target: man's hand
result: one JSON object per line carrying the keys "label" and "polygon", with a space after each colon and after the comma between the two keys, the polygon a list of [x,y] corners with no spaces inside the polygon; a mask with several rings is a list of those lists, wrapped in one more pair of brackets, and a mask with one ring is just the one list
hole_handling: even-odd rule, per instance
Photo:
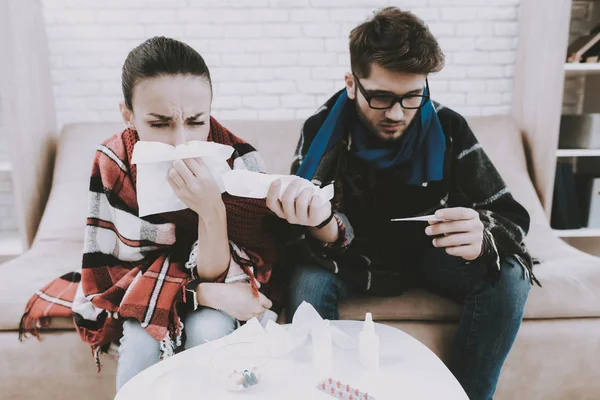
{"label": "man's hand", "polygon": [[184,203],[201,217],[205,215],[212,215],[215,209],[223,206],[220,189],[206,166],[201,159],[186,159],[184,160],[177,160],[173,163],[173,167],[169,171],[168,181],[176,194],[179,198]]}
{"label": "man's hand", "polygon": [[321,205],[321,200],[316,194],[317,192],[315,187],[306,187],[302,189],[304,182],[302,178],[297,178],[285,190],[281,200],[279,198],[281,187],[281,180],[277,180],[272,183],[269,189],[266,201],[267,206],[279,217],[293,224],[311,227],[316,227],[330,217],[332,211],[331,202],[328,201]]}
{"label": "man's hand", "polygon": [[458,207],[460,208],[450,208],[439,210],[435,213],[436,217],[445,221],[441,222],[430,222],[430,226],[426,228],[425,233],[429,236],[434,236],[443,235],[445,236],[433,239],[433,246],[440,248],[445,248],[446,252],[450,255],[462,258],[469,261],[475,260],[481,255],[483,247],[483,236],[484,226],[479,217],[479,213],[472,209]]}

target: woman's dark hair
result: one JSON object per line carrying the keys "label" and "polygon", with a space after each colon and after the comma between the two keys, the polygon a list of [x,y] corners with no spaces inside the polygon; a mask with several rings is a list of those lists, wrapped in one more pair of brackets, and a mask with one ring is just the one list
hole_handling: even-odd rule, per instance
{"label": "woman's dark hair", "polygon": [[437,41],[423,21],[410,12],[402,11],[395,7],[388,7],[379,11],[369,20],[351,30],[349,47],[352,71],[359,77],[366,78],[370,75],[370,64],[374,63],[385,69],[397,72],[419,74],[427,74],[440,71],[444,65],[444,55]]}
{"label": "woman's dark hair", "polygon": [[132,101],[134,86],[143,79],[165,75],[192,75],[206,78],[211,86],[212,92],[212,86],[209,69],[201,55],[189,45],[171,38],[161,37],[153,37],[140,44],[129,53],[122,68],[122,89],[126,106],[133,111]]}

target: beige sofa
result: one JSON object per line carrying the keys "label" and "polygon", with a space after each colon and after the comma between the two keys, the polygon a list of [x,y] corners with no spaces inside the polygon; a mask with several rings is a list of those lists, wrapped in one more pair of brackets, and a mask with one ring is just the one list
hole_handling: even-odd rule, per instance
{"label": "beige sofa", "polygon": [[[543,261],[535,271],[544,288],[533,287],[526,309],[525,319],[513,349],[502,372],[496,399],[557,399],[600,399],[600,260],[580,252],[563,243],[551,231],[528,175],[520,133],[507,117],[470,118],[471,126],[499,169],[515,195],[530,211],[533,223],[528,243],[534,256]],[[108,399],[113,398],[116,360],[103,356],[104,368],[101,374],[97,373],[88,347],[80,341],[69,319],[54,320],[50,331],[43,334],[41,342],[31,338],[22,343],[17,342],[18,322],[26,302],[32,293],[57,276],[80,268],[89,173],[95,147],[104,139],[122,128],[121,124],[78,124],[66,126],[60,138],[51,193],[33,248],[21,257],[0,266],[0,399]],[[460,306],[432,294],[413,290],[402,297],[351,301],[343,306],[342,317],[348,319],[361,319],[367,309],[372,312],[378,321],[397,327],[417,337],[445,360],[459,316]],[[224,125],[255,145],[262,153],[271,172],[286,172],[296,143],[301,121],[266,122],[232,121]]]}

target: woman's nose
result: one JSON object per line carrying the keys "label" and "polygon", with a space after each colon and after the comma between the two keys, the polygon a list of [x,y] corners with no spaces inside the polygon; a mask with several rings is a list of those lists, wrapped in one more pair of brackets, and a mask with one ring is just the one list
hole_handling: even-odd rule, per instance
{"label": "woman's nose", "polygon": [[183,144],[188,142],[188,134],[187,130],[183,124],[178,124],[176,128],[175,129],[173,140],[173,145],[176,146]]}

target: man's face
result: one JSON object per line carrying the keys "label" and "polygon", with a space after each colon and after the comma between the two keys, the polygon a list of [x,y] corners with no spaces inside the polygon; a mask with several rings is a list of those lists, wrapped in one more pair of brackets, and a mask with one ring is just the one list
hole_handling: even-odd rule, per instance
{"label": "man's face", "polygon": [[[348,97],[355,100],[358,115],[361,121],[373,135],[383,141],[390,142],[399,140],[417,113],[418,109],[404,109],[398,101],[391,108],[384,110],[371,109],[367,100],[355,82],[355,78],[351,73],[347,73],[345,79]],[[362,86],[369,96],[382,95],[391,95],[401,96],[409,94],[414,95],[422,95],[425,86],[426,76],[422,75],[408,74],[387,70],[375,64],[371,64],[370,76],[363,78],[358,78]]]}

